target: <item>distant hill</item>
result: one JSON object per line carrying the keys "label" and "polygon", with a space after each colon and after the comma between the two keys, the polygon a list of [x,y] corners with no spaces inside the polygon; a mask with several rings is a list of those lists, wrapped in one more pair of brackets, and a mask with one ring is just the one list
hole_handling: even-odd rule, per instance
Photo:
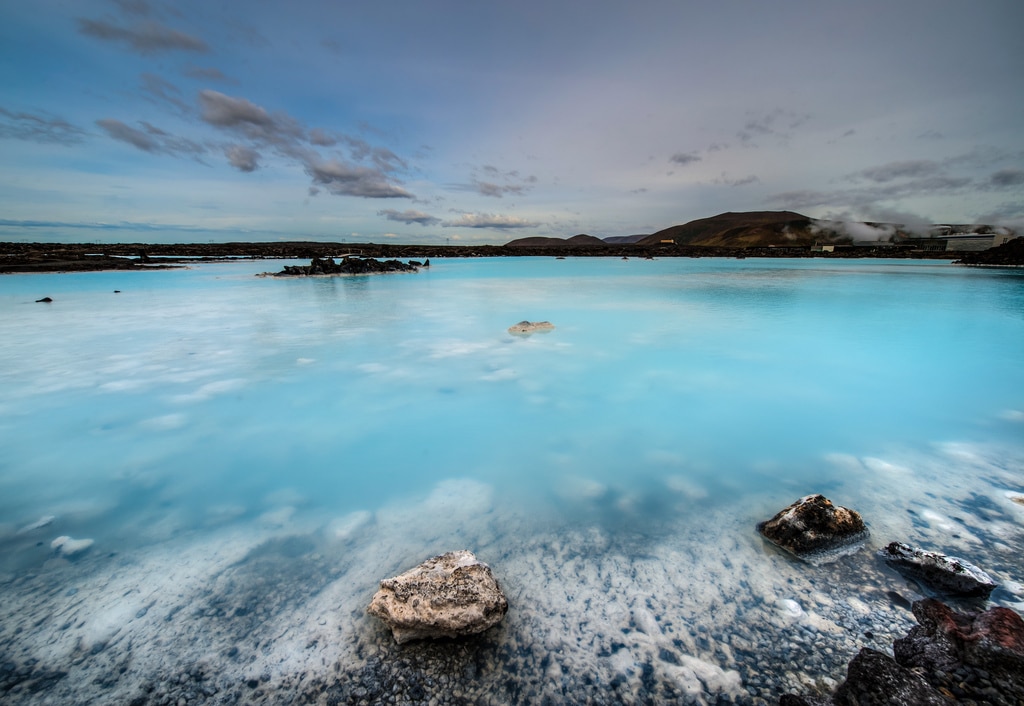
{"label": "distant hill", "polygon": [[529,237],[517,239],[506,243],[505,247],[526,247],[541,248],[545,247],[570,248],[579,248],[604,247],[606,243],[596,237],[584,234],[579,234],[567,239],[551,237]]}
{"label": "distant hill", "polygon": [[604,238],[603,241],[608,244],[629,244],[638,242],[646,237],[650,234],[637,234],[639,235],[619,236],[612,236]]}
{"label": "distant hill", "polygon": [[695,220],[682,225],[672,226],[639,240],[638,244],[644,246],[658,245],[668,240],[682,246],[754,247],[777,245],[807,246],[822,238],[822,232],[809,217],[790,211],[762,211],[756,212],[723,213],[712,217]]}

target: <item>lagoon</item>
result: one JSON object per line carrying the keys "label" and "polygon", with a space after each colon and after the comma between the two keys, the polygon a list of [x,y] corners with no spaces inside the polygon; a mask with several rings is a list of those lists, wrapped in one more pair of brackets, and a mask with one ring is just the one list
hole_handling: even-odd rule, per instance
{"label": "lagoon", "polygon": [[[921,590],[878,564],[871,550],[896,539],[969,558],[1001,582],[992,602],[1024,609],[1024,430],[1024,271],[963,268],[939,261],[489,258],[440,260],[414,274],[299,278],[255,277],[284,265],[274,261],[197,264],[183,270],[0,277],[0,597],[5,658],[24,672],[11,694],[24,703],[160,702],[157,692],[193,703],[375,703],[385,691],[404,702],[774,703],[780,693],[828,688],[862,645],[882,649],[914,622],[904,604]],[[442,551],[468,547],[493,568],[512,605],[503,625],[465,644],[393,645],[389,634],[363,611],[379,581]],[[873,536],[868,549],[833,564],[811,568],[765,545],[752,527],[799,497],[817,491],[863,514]],[[49,548],[58,535],[93,539],[90,549],[68,558]],[[514,337],[506,328],[523,319],[552,321],[554,331]]]}

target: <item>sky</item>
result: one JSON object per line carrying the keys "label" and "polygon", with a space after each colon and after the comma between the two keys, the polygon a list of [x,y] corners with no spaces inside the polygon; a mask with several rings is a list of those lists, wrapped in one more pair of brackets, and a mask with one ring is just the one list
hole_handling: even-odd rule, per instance
{"label": "sky", "polygon": [[899,223],[918,229],[930,223],[984,223],[1024,229],[1024,4],[1018,0],[613,1],[345,0],[37,0],[0,3],[0,241],[175,242],[306,240],[440,244],[503,243],[522,236],[636,235],[728,211],[792,210],[814,218]]}

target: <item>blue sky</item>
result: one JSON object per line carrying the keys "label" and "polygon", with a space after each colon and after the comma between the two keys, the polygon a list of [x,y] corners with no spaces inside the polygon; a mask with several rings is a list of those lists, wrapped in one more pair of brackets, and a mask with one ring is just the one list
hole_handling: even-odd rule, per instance
{"label": "blue sky", "polygon": [[1024,224],[1024,2],[1010,1],[616,2],[344,1],[40,0],[0,5],[0,240],[138,241],[323,240],[437,243],[502,243],[521,236],[622,235],[648,232],[725,211],[790,209],[818,218],[898,222],[914,225],[934,222]]}

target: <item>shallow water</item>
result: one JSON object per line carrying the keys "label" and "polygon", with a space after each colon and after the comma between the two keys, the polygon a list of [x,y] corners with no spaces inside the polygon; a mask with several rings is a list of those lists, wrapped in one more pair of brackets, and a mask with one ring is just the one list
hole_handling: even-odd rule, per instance
{"label": "shallow water", "polygon": [[[1024,273],[905,261],[499,258],[439,261],[415,274],[293,279],[253,277],[282,265],[272,261],[196,265],[187,270],[0,277],[0,558],[4,659],[20,667],[8,694],[52,703],[185,698],[187,703],[280,702],[284,693],[309,702],[377,702],[386,686],[402,702],[664,701],[757,703],[786,691],[827,687],[871,632],[877,649],[913,619],[890,592],[912,599],[918,589],[879,567],[868,550],[827,567],[808,567],[764,546],[752,526],[802,495],[817,491],[864,514],[876,547],[896,539],[967,557],[1004,583],[992,600],[1021,609],[1024,507],[1013,500],[1024,486]],[[513,603],[505,625],[470,643],[397,647],[363,611],[378,581],[445,550],[466,547],[492,565]],[[60,535],[94,539],[92,548],[68,560],[49,549]],[[518,338],[505,330],[522,319],[552,321],[553,332]],[[44,527],[18,532],[46,515],[56,518]],[[89,669],[111,675],[81,685]]]}

